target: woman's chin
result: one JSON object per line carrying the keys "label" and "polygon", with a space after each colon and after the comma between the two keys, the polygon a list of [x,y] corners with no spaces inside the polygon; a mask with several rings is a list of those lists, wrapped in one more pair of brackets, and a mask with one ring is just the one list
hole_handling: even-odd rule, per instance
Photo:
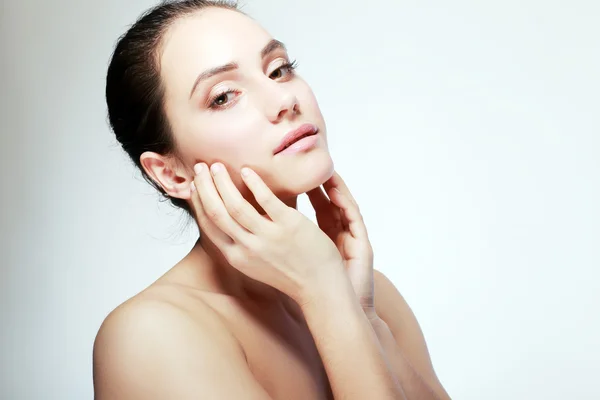
{"label": "woman's chin", "polygon": [[304,163],[303,168],[299,168],[295,170],[288,170],[280,174],[281,189],[281,198],[298,196],[318,187],[327,181],[333,175],[334,169],[334,164],[329,154],[327,153],[314,158],[308,163]]}

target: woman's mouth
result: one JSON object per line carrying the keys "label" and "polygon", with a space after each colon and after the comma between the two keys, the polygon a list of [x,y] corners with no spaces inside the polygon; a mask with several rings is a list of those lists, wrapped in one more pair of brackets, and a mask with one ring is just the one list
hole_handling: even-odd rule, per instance
{"label": "woman's mouth", "polygon": [[319,130],[317,125],[307,123],[302,125],[298,128],[287,133],[281,141],[279,145],[275,148],[274,153],[275,154],[295,152],[305,150],[314,146],[318,139],[317,135]]}

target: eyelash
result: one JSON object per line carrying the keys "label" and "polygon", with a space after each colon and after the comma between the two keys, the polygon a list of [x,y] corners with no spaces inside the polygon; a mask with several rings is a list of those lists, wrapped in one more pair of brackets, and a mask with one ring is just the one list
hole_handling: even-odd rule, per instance
{"label": "eyelash", "polygon": [[[208,108],[215,110],[227,108],[231,103],[226,103],[225,105],[221,105],[215,104],[217,99],[225,95],[238,92],[236,90],[228,89],[229,90],[224,90],[211,97],[208,102]],[[294,72],[297,68],[298,64],[296,60],[291,62],[287,62],[276,69],[271,73],[271,75],[275,72],[286,68],[293,77]]]}

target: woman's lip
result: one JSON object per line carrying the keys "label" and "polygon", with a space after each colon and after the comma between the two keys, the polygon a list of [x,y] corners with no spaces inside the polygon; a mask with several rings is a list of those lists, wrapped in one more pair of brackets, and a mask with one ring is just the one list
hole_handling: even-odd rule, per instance
{"label": "woman's lip", "polygon": [[285,147],[291,145],[303,136],[310,135],[316,135],[319,131],[317,126],[309,123],[305,123],[299,127],[287,133],[283,138],[278,146],[274,150],[274,154],[281,152],[287,148]]}
{"label": "woman's lip", "polygon": [[297,153],[311,149],[315,147],[320,137],[316,134],[312,135],[306,136],[301,139],[294,142],[290,146],[279,152],[276,154],[283,155],[287,155]]}

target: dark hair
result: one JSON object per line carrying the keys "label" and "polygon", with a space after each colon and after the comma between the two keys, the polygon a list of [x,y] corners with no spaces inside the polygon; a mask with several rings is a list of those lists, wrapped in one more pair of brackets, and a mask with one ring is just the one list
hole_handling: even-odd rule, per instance
{"label": "dark hair", "polygon": [[168,156],[177,156],[177,151],[171,128],[164,107],[164,88],[160,76],[160,57],[164,36],[170,26],[180,18],[209,7],[216,7],[239,11],[237,3],[230,1],[188,0],[165,1],[144,13],[118,41],[109,65],[106,80],[106,98],[109,122],[119,142],[141,172],[145,180],[155,188],[176,207],[181,208],[191,215],[189,207],[183,199],[170,198],[158,183],[153,180],[144,170],[139,159],[144,152],[149,151]]}

